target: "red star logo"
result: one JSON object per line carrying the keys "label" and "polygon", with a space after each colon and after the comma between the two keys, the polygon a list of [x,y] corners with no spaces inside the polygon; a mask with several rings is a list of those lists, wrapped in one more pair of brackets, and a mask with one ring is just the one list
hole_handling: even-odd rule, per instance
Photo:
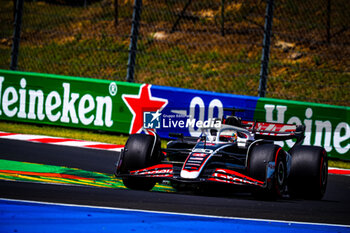
{"label": "red star logo", "polygon": [[122,97],[124,101],[133,115],[133,116],[129,133],[131,134],[138,133],[142,130],[143,124],[143,116],[144,112],[153,112],[159,110],[161,111],[168,103],[167,99],[152,97],[150,89],[152,85],[144,84],[140,88],[138,95],[131,95],[123,94]]}

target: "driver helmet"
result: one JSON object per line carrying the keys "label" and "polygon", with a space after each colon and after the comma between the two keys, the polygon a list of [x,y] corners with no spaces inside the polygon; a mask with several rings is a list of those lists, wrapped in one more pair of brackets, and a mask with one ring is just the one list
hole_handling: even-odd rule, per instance
{"label": "driver helmet", "polygon": [[236,142],[237,140],[237,132],[234,130],[226,130],[222,132],[220,136],[220,138],[224,139],[225,141],[232,142]]}

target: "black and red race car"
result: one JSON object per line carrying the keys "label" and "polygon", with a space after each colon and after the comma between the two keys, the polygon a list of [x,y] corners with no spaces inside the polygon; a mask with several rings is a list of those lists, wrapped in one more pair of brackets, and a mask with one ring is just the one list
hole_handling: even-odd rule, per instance
{"label": "black and red race car", "polygon": [[[243,121],[235,116],[228,116],[220,127],[212,127],[202,128],[200,137],[185,137],[181,134],[173,133],[169,136],[177,139],[168,142],[166,149],[162,149],[159,136],[152,130],[146,130],[148,134],[134,134],[129,137],[116,165],[116,176],[122,178],[124,185],[130,189],[145,190],[151,190],[157,182],[168,180],[175,188],[198,187],[208,187],[212,184],[223,184],[234,187],[247,187],[256,197],[273,198],[288,196],[311,199],[321,199],[325,192],[327,184],[328,170],[327,154],[324,148],[315,146],[305,146],[301,145],[304,138],[304,126],[274,123],[250,121]],[[273,142],[277,141],[293,139],[295,143],[293,147],[287,151]]]}

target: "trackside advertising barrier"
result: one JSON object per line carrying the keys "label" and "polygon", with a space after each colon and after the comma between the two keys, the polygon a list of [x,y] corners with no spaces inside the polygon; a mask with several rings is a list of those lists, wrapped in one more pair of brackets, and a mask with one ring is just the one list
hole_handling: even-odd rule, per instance
{"label": "trackside advertising barrier", "polygon": [[[302,102],[244,96],[168,87],[86,78],[80,78],[46,74],[19,72],[0,70],[0,119],[5,120],[73,127],[131,134],[141,132],[143,128],[155,128],[162,138],[168,138],[169,132],[182,133],[186,136],[198,136],[200,132],[199,128],[203,126],[217,126],[216,118],[220,118],[231,114],[226,108],[244,109],[236,114],[246,120],[254,120],[281,123],[302,124],[306,126],[306,136],[303,145],[319,145],[324,147],[330,157],[350,160],[350,108],[346,107]],[[293,140],[278,143],[287,149],[293,145]]]}

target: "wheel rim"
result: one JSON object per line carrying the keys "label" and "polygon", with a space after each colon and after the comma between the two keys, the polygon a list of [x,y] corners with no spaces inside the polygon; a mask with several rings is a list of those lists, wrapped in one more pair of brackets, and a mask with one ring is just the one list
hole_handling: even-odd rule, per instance
{"label": "wheel rim", "polygon": [[277,177],[278,185],[281,186],[284,184],[285,174],[285,169],[284,165],[282,161],[280,161],[278,165],[277,173]]}
{"label": "wheel rim", "polygon": [[321,187],[324,187],[326,184],[327,180],[326,176],[327,178],[327,172],[328,174],[326,160],[323,160],[322,164],[321,173]]}

